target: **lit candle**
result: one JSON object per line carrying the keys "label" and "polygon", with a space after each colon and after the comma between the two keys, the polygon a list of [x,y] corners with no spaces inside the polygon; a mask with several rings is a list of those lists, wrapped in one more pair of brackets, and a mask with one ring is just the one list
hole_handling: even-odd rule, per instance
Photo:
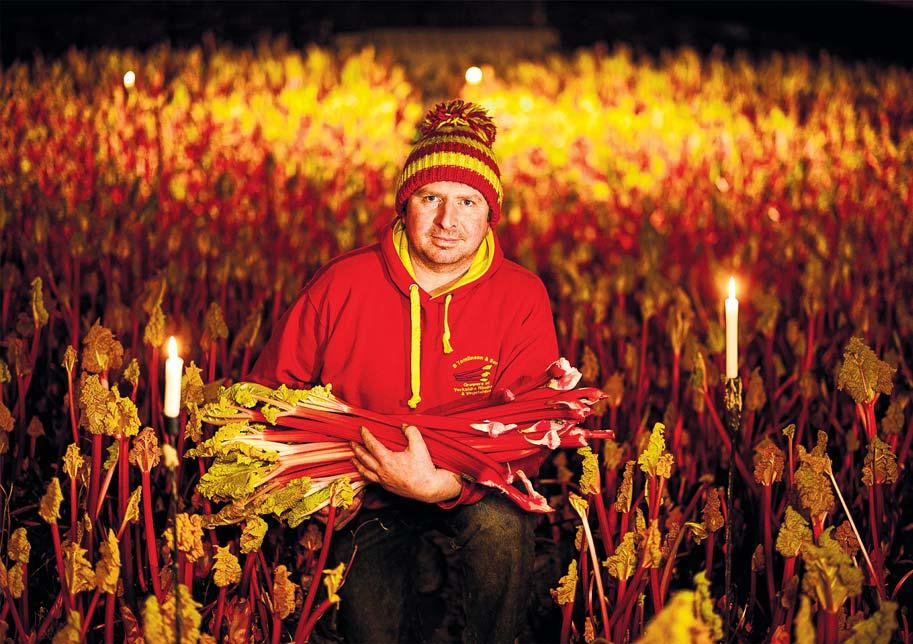
{"label": "lit candle", "polygon": [[738,375],[738,301],[735,296],[735,286],[734,277],[730,276],[728,297],[725,301],[726,331],[726,379],[735,379]]}
{"label": "lit candle", "polygon": [[165,393],[163,413],[166,417],[175,418],[179,417],[180,409],[181,381],[182,376],[183,360],[178,356],[175,337],[171,336],[168,342],[168,357],[166,361],[165,374]]}

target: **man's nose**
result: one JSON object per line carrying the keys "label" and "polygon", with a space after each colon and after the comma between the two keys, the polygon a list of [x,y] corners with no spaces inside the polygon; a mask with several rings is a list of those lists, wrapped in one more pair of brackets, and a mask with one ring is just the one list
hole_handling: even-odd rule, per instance
{"label": "man's nose", "polygon": [[443,199],[439,205],[437,221],[438,225],[444,229],[449,229],[455,227],[457,220],[457,205],[455,201],[448,199]]}

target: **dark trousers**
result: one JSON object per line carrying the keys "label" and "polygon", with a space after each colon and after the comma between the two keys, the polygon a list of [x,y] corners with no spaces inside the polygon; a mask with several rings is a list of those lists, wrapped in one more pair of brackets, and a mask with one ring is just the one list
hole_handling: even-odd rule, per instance
{"label": "dark trousers", "polygon": [[333,556],[338,561],[348,561],[352,551],[353,537],[358,550],[342,590],[338,627],[348,644],[393,644],[418,640],[411,628],[415,593],[416,550],[423,533],[435,528],[448,537],[448,545],[459,559],[462,576],[462,603],[465,619],[462,641],[466,643],[511,644],[517,635],[530,597],[529,585],[532,574],[535,518],[499,494],[490,494],[477,503],[443,511],[434,505],[402,501],[392,507],[360,513],[352,523],[334,536]]}

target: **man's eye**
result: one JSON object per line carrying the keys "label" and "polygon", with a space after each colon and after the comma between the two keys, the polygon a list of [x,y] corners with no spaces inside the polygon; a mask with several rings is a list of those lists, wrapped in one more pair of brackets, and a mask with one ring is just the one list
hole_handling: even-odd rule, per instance
{"label": "man's eye", "polygon": [[464,199],[463,201],[463,205],[467,207],[471,207],[475,205],[475,201],[468,199]]}
{"label": "man's eye", "polygon": [[436,200],[436,195],[425,195],[423,199],[430,202]]}

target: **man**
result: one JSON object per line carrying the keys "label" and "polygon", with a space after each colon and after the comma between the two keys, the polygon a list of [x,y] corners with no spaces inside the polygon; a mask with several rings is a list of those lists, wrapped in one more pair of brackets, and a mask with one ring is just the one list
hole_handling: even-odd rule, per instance
{"label": "man", "polygon": [[[377,244],[352,251],[330,262],[314,276],[279,322],[249,378],[273,387],[330,384],[341,399],[381,413],[446,413],[447,406],[495,395],[525,377],[541,374],[559,355],[547,292],[538,277],[504,257],[492,228],[501,215],[502,193],[499,169],[491,149],[496,126],[480,107],[455,99],[432,108],[419,127],[421,134],[408,156],[396,190],[396,219]],[[354,541],[358,550],[341,594],[340,625],[348,642],[413,641],[409,620],[416,539],[429,525],[444,530],[461,556],[465,575],[462,600],[467,623],[462,638],[468,642],[513,642],[524,610],[532,559],[532,518],[502,497],[432,463],[418,427],[404,429],[409,445],[403,452],[389,451],[364,429],[362,445],[353,445],[355,467],[370,485],[355,530],[342,532],[334,539],[336,557],[346,562]],[[535,459],[511,464],[532,476],[540,463]],[[341,522],[353,520],[353,511],[340,516]]]}

